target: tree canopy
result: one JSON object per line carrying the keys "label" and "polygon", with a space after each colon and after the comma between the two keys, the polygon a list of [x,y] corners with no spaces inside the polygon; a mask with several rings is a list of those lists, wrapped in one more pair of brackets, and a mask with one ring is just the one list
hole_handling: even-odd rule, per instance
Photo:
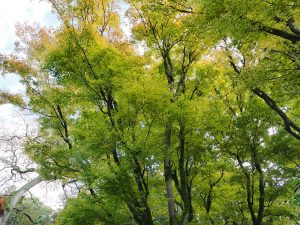
{"label": "tree canopy", "polygon": [[[298,224],[300,219],[299,179],[300,147],[300,111],[299,90],[300,68],[300,12],[299,2],[295,0],[262,1],[224,0],[167,0],[128,0],[127,16],[130,21],[132,33],[130,40],[125,38],[121,30],[120,2],[113,0],[48,0],[61,22],[60,27],[51,29],[26,24],[18,26],[17,31],[20,41],[16,46],[16,54],[2,55],[0,61],[2,74],[17,73],[26,89],[26,96],[4,92],[0,92],[0,102],[12,104],[37,115],[39,136],[34,138],[28,137],[25,144],[25,151],[39,166],[39,174],[46,180],[59,180],[77,187],[78,195],[67,200],[65,207],[57,216],[56,223],[65,225],[130,224],[148,225],[157,224],[183,225],[188,224]],[[136,48],[143,45],[144,54],[138,54]]]}

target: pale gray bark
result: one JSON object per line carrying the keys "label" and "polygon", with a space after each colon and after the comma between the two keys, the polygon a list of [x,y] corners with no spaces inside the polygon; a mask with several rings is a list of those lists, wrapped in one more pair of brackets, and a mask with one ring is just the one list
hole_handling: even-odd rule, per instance
{"label": "pale gray bark", "polygon": [[24,185],[18,190],[16,192],[12,198],[11,201],[6,209],[6,210],[3,216],[1,217],[0,218],[0,225],[6,225],[8,220],[11,215],[12,211],[16,206],[19,201],[25,193],[38,184],[43,181],[42,177],[40,175]]}

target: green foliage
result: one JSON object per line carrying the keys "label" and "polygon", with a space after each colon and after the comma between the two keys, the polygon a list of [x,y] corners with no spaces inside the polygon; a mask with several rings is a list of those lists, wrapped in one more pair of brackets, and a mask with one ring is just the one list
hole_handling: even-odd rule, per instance
{"label": "green foliage", "polygon": [[51,214],[54,212],[47,206],[46,206],[36,198],[29,198],[25,197],[20,201],[22,202],[18,203],[16,207],[13,211],[7,223],[9,225],[23,225],[34,224],[45,225],[50,223],[53,218],[51,218]]}
{"label": "green foliage", "polygon": [[82,193],[76,198],[68,200],[66,208],[57,216],[57,222],[60,224],[73,225],[88,224],[86,225],[99,224],[107,224],[116,225],[121,223],[128,224],[132,223],[132,220],[127,211],[123,209],[122,204],[118,199],[114,199],[112,202],[111,199],[103,197],[96,199],[91,197],[86,194]]}
{"label": "green foliage", "polygon": [[[19,60],[13,56],[2,59],[2,71],[19,73],[26,88],[26,97],[1,93],[1,103],[9,103],[28,108],[39,116],[39,137],[27,140],[25,148],[27,153],[39,166],[39,171],[44,178],[76,182],[80,188],[78,196],[67,201],[65,207],[57,217],[57,224],[75,225],[84,224],[96,225],[103,224],[175,224],[174,219],[179,224],[295,224],[299,219],[299,102],[298,98],[299,64],[299,44],[292,30],[283,36],[278,30],[286,32],[286,22],[291,18],[298,19],[296,1],[206,1],[140,1],[130,0],[128,15],[132,23],[133,43],[145,43],[145,55],[139,57],[134,50],[134,44],[122,39],[115,1],[81,0],[77,1],[50,1],[62,19],[62,26],[55,31],[28,27],[19,34],[24,43],[25,60]],[[36,35],[26,40],[26,29]]]}

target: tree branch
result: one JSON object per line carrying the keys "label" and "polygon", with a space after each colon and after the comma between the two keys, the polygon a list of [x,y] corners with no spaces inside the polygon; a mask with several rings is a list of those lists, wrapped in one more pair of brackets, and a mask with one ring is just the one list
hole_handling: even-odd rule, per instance
{"label": "tree branch", "polygon": [[282,119],[284,123],[285,129],[288,133],[289,133],[294,137],[300,141],[300,127],[295,124],[283,111],[283,110],[278,107],[275,101],[271,98],[264,92],[258,88],[253,88],[252,91],[254,93],[265,101],[265,103],[279,115]]}

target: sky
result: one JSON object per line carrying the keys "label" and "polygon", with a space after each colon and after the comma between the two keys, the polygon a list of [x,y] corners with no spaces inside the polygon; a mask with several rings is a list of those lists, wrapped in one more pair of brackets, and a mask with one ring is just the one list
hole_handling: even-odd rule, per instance
{"label": "sky", "polygon": [[[0,54],[8,54],[13,53],[14,45],[17,40],[15,33],[16,24],[25,22],[30,24],[37,23],[42,26],[55,27],[59,25],[59,23],[56,17],[52,12],[50,4],[42,0],[0,0]],[[25,126],[24,119],[30,121],[30,117],[23,112],[9,104],[0,105],[0,126],[1,132],[17,133],[21,133]],[[56,183],[45,182],[35,187],[31,191],[31,193],[38,197],[47,205],[54,209],[58,209],[62,207],[62,202],[60,196],[64,195],[60,184],[56,182]],[[24,93],[25,89],[19,81],[18,76],[14,74],[8,74],[4,77],[0,76],[0,90],[5,90],[14,93]],[[127,39],[131,36],[129,20],[125,18],[125,12],[128,6],[124,3],[120,3],[121,26]],[[143,49],[138,45],[137,50],[139,54],[143,54]],[[16,186],[20,187],[25,181],[23,182],[19,182]],[[4,150],[0,148],[0,152]]]}
{"label": "sky", "polygon": [[[55,15],[51,12],[51,8],[49,4],[45,2],[37,0],[0,0],[0,54],[10,54],[13,50],[15,41],[17,40],[15,33],[15,25],[18,23],[28,22],[29,24],[38,23],[43,26],[53,27],[59,25]],[[3,131],[8,132],[20,132],[24,126],[24,122],[21,115],[24,114],[11,105],[8,104],[0,106],[0,125]],[[60,197],[63,193],[61,187],[56,183],[47,183],[45,182],[32,189],[31,192],[42,200],[47,205],[55,209],[62,207]],[[16,75],[13,74],[9,74],[4,77],[0,77],[0,90],[8,90],[13,93],[24,92],[24,87],[20,84]],[[25,183],[19,182],[17,187]]]}
{"label": "sky", "polygon": [[[17,39],[15,32],[15,27],[17,23],[23,23],[25,22],[32,23],[36,22],[44,26],[56,26],[58,23],[55,15],[51,11],[51,6],[47,3],[42,1],[36,0],[0,0],[0,50],[1,54],[8,54],[12,52],[14,48],[14,44]],[[18,78],[15,74],[10,74],[4,77],[0,77],[0,90],[8,90],[14,93],[20,92],[24,92],[24,87],[18,82]],[[20,123],[14,118],[18,118],[16,115],[16,109],[10,105],[0,106],[0,123],[3,124],[3,123],[10,128],[15,122]]]}
{"label": "sky", "polygon": [[[52,13],[51,6],[46,1],[38,0],[0,0],[0,54],[9,54],[13,52],[15,40],[17,42],[17,38],[15,34],[15,27],[17,23],[37,23],[43,26],[51,27],[55,27],[59,24],[56,16]],[[24,87],[18,82],[18,78],[15,74],[10,74],[2,78],[0,75],[0,90],[9,90],[10,92],[17,93],[24,92]],[[9,127],[11,124],[20,123],[16,121],[16,110],[13,106],[9,105],[0,106],[0,124],[4,124]],[[129,29],[129,21],[124,18],[126,10],[128,6],[124,3],[121,3],[120,8],[122,19],[122,24],[121,26],[126,36],[128,37],[131,35]],[[142,52],[139,46],[138,51]]]}

